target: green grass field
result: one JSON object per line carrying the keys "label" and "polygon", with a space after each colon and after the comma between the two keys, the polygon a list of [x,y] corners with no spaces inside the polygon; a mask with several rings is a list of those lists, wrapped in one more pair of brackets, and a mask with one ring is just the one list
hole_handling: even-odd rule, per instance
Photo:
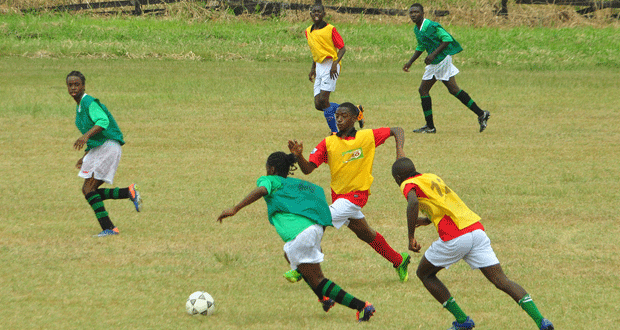
{"label": "green grass field", "polygon": [[[295,34],[306,24],[292,25],[289,37],[262,39],[265,44],[224,40],[204,46],[202,38],[188,38],[185,45],[171,45],[166,41],[136,43],[130,29],[122,30],[124,19],[86,20],[78,15],[73,32],[100,26],[102,31],[123,30],[129,37],[118,46],[142,50],[144,56],[106,56],[106,47],[92,51],[106,36],[81,37],[62,32],[48,42],[42,37],[15,39],[20,20],[10,17],[0,25],[0,189],[0,329],[348,329],[356,327],[355,312],[338,305],[326,315],[305,283],[289,284],[280,276],[289,268],[282,256],[282,242],[267,221],[265,204],[260,201],[219,225],[215,220],[222,210],[237,203],[254,187],[270,152],[286,149],[287,139],[303,140],[306,154],[329,132],[321,113],[313,109],[304,40]],[[343,29],[353,36],[333,101],[364,103],[368,127],[401,126],[407,131],[405,150],[421,170],[439,174],[482,219],[506,274],[530,292],[542,313],[560,329],[612,329],[620,320],[617,307],[620,302],[620,259],[618,255],[620,182],[620,107],[617,102],[618,54],[608,49],[619,42],[615,28],[533,29],[473,29],[454,26],[467,50],[456,58],[459,85],[492,114],[487,130],[480,135],[475,116],[438,84],[432,91],[438,135],[418,136],[409,132],[423,124],[417,89],[424,65],[416,62],[408,75],[401,70],[413,46],[381,42],[410,27],[348,22]],[[352,294],[373,302],[378,311],[364,329],[446,329],[453,320],[413,276],[419,255],[413,257],[409,283],[400,283],[390,265],[346,228],[327,230],[323,240],[325,274]],[[82,182],[73,166],[82,153],[71,149],[79,134],[73,123],[75,104],[66,91],[65,74],[77,68],[87,76],[87,92],[102,100],[118,120],[127,142],[114,186],[141,185],[146,209],[138,214],[128,201],[107,201],[106,207],[122,235],[103,239],[92,237],[100,229],[80,190]],[[461,263],[439,274],[467,314],[476,321],[477,329],[535,329],[533,321],[506,295],[496,289],[478,272]],[[395,156],[393,139],[376,151],[373,193],[364,211],[371,225],[399,252],[407,249],[405,202],[391,177],[390,168]],[[209,317],[190,317],[184,310],[185,298],[196,290],[208,291],[216,300],[216,313]],[[575,47],[576,53],[562,66],[544,57],[565,42],[559,35],[569,39],[580,34],[587,47]],[[482,42],[474,52],[473,39],[490,39],[507,35],[507,45],[530,39],[529,52]],[[71,20],[48,17],[24,26],[34,35]],[[230,29],[247,23],[206,23],[188,27],[186,33]],[[294,174],[329,189],[329,169],[321,167],[311,175]],[[419,240],[426,249],[438,235],[430,227],[419,231]],[[181,22],[138,20],[140,31],[152,25],[186,26]],[[258,32],[283,29],[285,22],[258,23]],[[228,54],[232,48],[246,57],[211,57],[200,53]],[[191,50],[201,58],[158,56],[152,54],[186,54]],[[479,54],[484,60],[503,55],[510,62],[475,61]],[[268,57],[293,48],[290,58]],[[62,51],[78,43],[74,51]]]}

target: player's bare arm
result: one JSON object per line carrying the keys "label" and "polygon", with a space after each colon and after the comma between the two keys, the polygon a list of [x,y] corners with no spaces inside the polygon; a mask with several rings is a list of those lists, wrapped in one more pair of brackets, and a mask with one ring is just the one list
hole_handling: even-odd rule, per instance
{"label": "player's bare arm", "polygon": [[404,146],[405,139],[404,130],[400,127],[391,127],[390,130],[390,136],[394,136],[396,143],[396,159],[400,158],[405,157],[404,148],[403,150]]}
{"label": "player's bare arm", "polygon": [[414,54],[409,61],[403,67],[403,71],[408,72],[409,72],[409,69],[414,62],[421,56],[422,52],[416,50]]}
{"label": "player's bare arm", "polygon": [[346,51],[346,48],[343,46],[340,50],[339,48],[337,55],[338,59],[332,63],[332,67],[330,71],[330,78],[332,79],[336,79],[338,76],[338,65],[340,62]]}
{"label": "player's bare arm", "polygon": [[415,230],[418,225],[419,202],[414,190],[410,190],[407,196],[407,201],[408,201],[406,214],[407,213],[408,230],[409,244],[409,250],[418,253],[421,249],[420,244],[416,241],[415,236]]}
{"label": "player's bare arm", "polygon": [[297,163],[302,172],[307,175],[311,173],[311,172],[318,167],[313,163],[308,161],[303,155],[303,141],[289,140],[288,145],[290,152],[295,155],[297,159]]}
{"label": "player's bare arm", "polygon": [[316,62],[313,61],[312,64],[311,69],[309,75],[309,80],[313,83],[316,76]]}
{"label": "player's bare arm", "polygon": [[217,221],[221,223],[224,218],[228,217],[233,216],[240,210],[246,206],[250,205],[264,196],[268,194],[267,188],[260,186],[262,187],[258,187],[251,192],[240,202],[235,206],[229,209],[223,211],[217,219]]}
{"label": "player's bare arm", "polygon": [[425,58],[425,63],[427,64],[431,64],[432,62],[436,57],[439,54],[451,43],[449,42],[442,42],[434,51]]}
{"label": "player's bare arm", "polygon": [[101,126],[94,125],[91,129],[84,134],[78,139],[76,141],[74,144],[74,149],[78,150],[82,149],[83,146],[87,144],[88,140],[93,136],[103,131],[104,130]]}

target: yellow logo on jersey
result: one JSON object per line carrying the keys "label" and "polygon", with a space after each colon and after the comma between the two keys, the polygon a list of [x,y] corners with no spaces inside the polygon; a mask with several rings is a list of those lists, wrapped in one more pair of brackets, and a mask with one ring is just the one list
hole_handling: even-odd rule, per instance
{"label": "yellow logo on jersey", "polygon": [[355,160],[364,158],[364,156],[362,148],[358,148],[352,150],[346,151],[342,153],[343,163],[347,163]]}

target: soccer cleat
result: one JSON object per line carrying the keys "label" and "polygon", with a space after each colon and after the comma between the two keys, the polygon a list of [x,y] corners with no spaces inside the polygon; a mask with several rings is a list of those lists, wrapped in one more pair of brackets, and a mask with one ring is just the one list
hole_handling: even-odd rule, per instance
{"label": "soccer cleat", "polygon": [[418,129],[413,130],[414,133],[436,133],[436,128],[430,128],[426,125]]}
{"label": "soccer cleat", "polygon": [[475,326],[474,321],[468,316],[465,322],[461,323],[459,323],[456,321],[454,321],[452,327],[447,330],[470,330],[474,328]]}
{"label": "soccer cleat", "polygon": [[136,184],[134,184],[136,183],[132,184],[128,187],[130,195],[130,199],[133,203],[137,212],[140,212],[142,202],[138,188]]}
{"label": "soccer cleat", "polygon": [[319,301],[322,305],[323,310],[326,312],[327,312],[335,305],[335,301],[332,299],[324,296],[323,299],[319,300]]}
{"label": "soccer cleat", "polygon": [[410,262],[410,256],[406,253],[401,253],[403,260],[399,266],[395,268],[396,271],[399,276],[401,282],[406,282],[408,279],[408,266]]}
{"label": "soccer cleat", "polygon": [[361,130],[363,128],[365,123],[364,118],[364,109],[362,105],[358,105],[359,113],[358,118],[358,122]]}
{"label": "soccer cleat", "polygon": [[119,233],[119,231],[117,227],[112,228],[114,229],[106,229],[101,232],[97,235],[95,236],[99,237],[102,237],[114,235],[118,235]]}
{"label": "soccer cleat", "polygon": [[292,269],[284,273],[283,277],[287,280],[292,283],[295,283],[303,279],[303,277],[296,269]]}
{"label": "soccer cleat", "polygon": [[541,322],[540,330],[554,330],[554,327],[552,323],[547,319],[543,318]]}
{"label": "soccer cleat", "polygon": [[370,317],[372,317],[375,312],[375,308],[374,307],[370,302],[366,302],[364,308],[356,313],[356,317],[359,323],[360,322],[369,321]]}
{"label": "soccer cleat", "polygon": [[482,132],[486,129],[487,125],[487,122],[490,117],[490,112],[488,111],[484,111],[484,113],[480,116],[478,118],[479,123],[480,127],[480,131],[478,132]]}

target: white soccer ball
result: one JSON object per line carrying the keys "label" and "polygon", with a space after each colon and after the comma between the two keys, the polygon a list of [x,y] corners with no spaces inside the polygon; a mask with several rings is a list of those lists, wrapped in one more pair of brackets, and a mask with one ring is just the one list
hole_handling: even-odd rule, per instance
{"label": "white soccer ball", "polygon": [[214,300],[211,295],[206,292],[198,291],[191,294],[188,298],[186,304],[186,309],[187,313],[191,315],[195,315],[199,314],[202,315],[207,316],[212,314],[214,310]]}

